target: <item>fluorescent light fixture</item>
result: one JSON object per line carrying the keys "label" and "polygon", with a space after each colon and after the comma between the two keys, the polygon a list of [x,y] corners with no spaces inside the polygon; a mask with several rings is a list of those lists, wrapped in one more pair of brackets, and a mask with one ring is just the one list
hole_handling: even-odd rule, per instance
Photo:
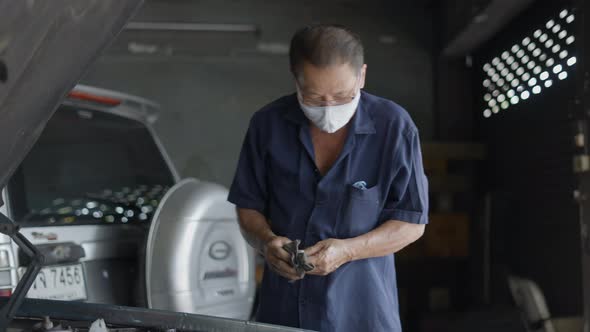
{"label": "fluorescent light fixture", "polygon": [[253,24],[230,24],[208,23],[194,23],[172,22],[131,22],[126,25],[125,29],[130,30],[146,30],[169,31],[182,31],[205,32],[258,32],[258,27]]}

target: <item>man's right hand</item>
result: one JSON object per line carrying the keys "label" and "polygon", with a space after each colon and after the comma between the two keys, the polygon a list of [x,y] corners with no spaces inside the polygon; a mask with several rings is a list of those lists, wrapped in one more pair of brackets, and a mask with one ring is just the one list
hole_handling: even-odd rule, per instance
{"label": "man's right hand", "polygon": [[271,269],[276,273],[289,280],[298,280],[302,277],[298,275],[294,267],[292,267],[291,256],[283,247],[286,244],[291,242],[291,240],[287,238],[279,236],[273,236],[264,246],[264,255],[267,262]]}

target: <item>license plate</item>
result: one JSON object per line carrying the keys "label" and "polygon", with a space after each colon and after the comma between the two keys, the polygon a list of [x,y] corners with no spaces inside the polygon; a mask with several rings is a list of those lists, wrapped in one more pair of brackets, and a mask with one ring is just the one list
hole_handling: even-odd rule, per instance
{"label": "license plate", "polygon": [[[54,266],[43,267],[37,276],[35,281],[32,285],[27,294],[28,298],[59,300],[87,300],[87,295],[84,271],[81,263],[72,265]],[[24,269],[21,269],[19,274],[21,278],[25,271]]]}

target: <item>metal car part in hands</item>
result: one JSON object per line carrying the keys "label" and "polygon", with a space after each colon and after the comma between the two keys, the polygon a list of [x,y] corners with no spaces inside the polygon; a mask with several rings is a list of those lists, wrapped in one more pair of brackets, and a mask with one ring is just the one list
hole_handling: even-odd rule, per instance
{"label": "metal car part in hands", "polygon": [[284,245],[283,248],[285,250],[291,255],[291,259],[292,265],[296,270],[296,271],[300,277],[304,276],[306,272],[312,271],[316,267],[307,261],[307,256],[304,250],[299,249],[301,241],[297,239],[297,240],[291,242]]}

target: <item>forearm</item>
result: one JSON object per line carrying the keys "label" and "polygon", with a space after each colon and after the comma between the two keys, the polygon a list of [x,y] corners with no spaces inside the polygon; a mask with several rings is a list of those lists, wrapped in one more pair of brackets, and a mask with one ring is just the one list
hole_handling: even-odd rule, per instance
{"label": "forearm", "polygon": [[263,245],[272,239],[275,235],[272,231],[268,222],[265,216],[256,210],[237,208],[238,218],[242,234],[245,239],[257,252],[262,253]]}
{"label": "forearm", "polygon": [[377,228],[363,235],[353,238],[345,240],[350,248],[350,252],[351,260],[357,260],[375,257],[385,256],[399,251],[408,245],[412,243],[421,237],[425,229],[425,225],[415,224],[395,220],[391,220],[384,223]]}

